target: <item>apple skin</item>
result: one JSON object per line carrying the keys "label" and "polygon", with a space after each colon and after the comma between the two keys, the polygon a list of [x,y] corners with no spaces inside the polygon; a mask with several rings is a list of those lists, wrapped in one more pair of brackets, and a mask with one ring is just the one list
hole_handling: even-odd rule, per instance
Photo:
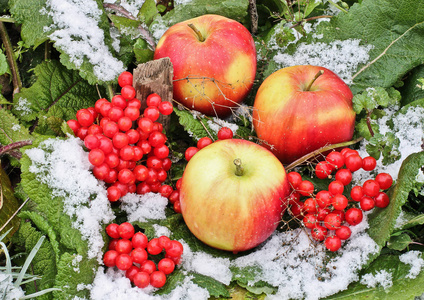
{"label": "apple skin", "polygon": [[[231,110],[244,100],[251,89],[255,78],[257,61],[254,41],[249,31],[238,22],[219,15],[204,15],[199,17],[175,24],[168,29],[158,42],[154,55],[154,59],[169,57],[173,65],[174,71],[174,83],[173,87],[174,99],[189,108],[210,116],[224,117],[231,114]],[[193,24],[201,33],[205,40],[200,42],[197,34],[187,24]]]}
{"label": "apple skin", "polygon": [[[283,164],[287,164],[317,149],[326,145],[339,143],[351,140],[354,132],[355,120],[356,115],[352,106],[352,93],[350,89],[335,73],[323,67],[307,65],[299,65],[278,70],[265,79],[259,88],[255,98],[253,114],[253,125],[259,139],[266,141],[265,145],[278,157]],[[308,85],[321,69],[325,72],[317,78],[309,91],[305,91]]]}
{"label": "apple skin", "polygon": [[[211,247],[236,253],[256,247],[269,237],[277,227],[286,208],[286,199],[289,193],[289,186],[284,168],[280,161],[267,149],[259,145],[249,141],[238,139],[218,140],[200,150],[190,159],[183,174],[180,192],[180,200],[182,215],[190,231],[200,240]],[[233,161],[237,158],[240,159],[244,170],[241,176],[235,175],[236,167]]]}

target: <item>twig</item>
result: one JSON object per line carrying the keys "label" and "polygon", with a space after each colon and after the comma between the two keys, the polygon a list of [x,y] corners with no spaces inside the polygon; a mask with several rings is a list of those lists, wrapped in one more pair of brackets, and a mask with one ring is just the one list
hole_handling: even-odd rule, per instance
{"label": "twig", "polygon": [[[135,17],[131,14],[131,13],[121,6],[116,4],[106,3],[103,4],[104,7],[115,11],[116,12],[118,12],[123,15],[127,18],[133,20],[140,21]],[[153,37],[151,33],[142,26],[140,25],[139,24],[138,28],[142,36],[153,50],[155,50],[156,46],[156,44]]]}
{"label": "twig", "polygon": [[8,224],[19,212],[23,207],[29,200],[29,198],[27,198],[21,205],[12,215],[5,223],[0,229],[0,233]]}
{"label": "twig", "polygon": [[300,165],[305,162],[312,158],[317,156],[327,151],[338,148],[343,147],[345,147],[356,143],[362,140],[364,138],[362,137],[361,137],[354,140],[326,146],[320,148],[310,153],[309,153],[298,159],[293,162],[286,167],[286,171],[290,170],[299,165]]}
{"label": "twig", "polygon": [[296,27],[300,25],[304,22],[306,22],[322,18],[331,18],[334,16],[328,15],[325,15],[321,16],[317,16],[304,19],[303,20],[298,22],[291,26],[290,25],[290,29]]}
{"label": "twig", "polygon": [[12,143],[4,146],[0,146],[0,156],[8,152],[12,152],[12,151],[28,145],[31,145],[33,141],[29,140],[25,140],[23,141],[14,142]]}
{"label": "twig", "polygon": [[12,80],[14,88],[13,94],[19,93],[20,89],[22,88],[22,84],[19,72],[17,63],[15,59],[12,45],[4,23],[0,20],[0,34],[5,50],[10,70],[11,70],[12,76]]}
{"label": "twig", "polygon": [[372,137],[374,137],[374,132],[371,125],[371,118],[372,110],[370,111],[368,111],[366,119],[366,123],[369,131]]}
{"label": "twig", "polygon": [[258,14],[257,10],[256,1],[254,0],[249,0],[249,9],[251,21],[251,31],[254,36],[257,32],[258,28]]}

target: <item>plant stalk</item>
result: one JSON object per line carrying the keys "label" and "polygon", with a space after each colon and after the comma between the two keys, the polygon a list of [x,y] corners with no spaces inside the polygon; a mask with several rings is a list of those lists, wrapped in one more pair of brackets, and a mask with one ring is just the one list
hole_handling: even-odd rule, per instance
{"label": "plant stalk", "polygon": [[191,24],[187,24],[196,34],[200,42],[204,42],[205,40],[204,36],[201,33],[196,27],[194,24],[190,23]]}
{"label": "plant stalk", "polygon": [[14,88],[13,94],[19,93],[22,87],[22,84],[16,59],[15,58],[12,45],[4,23],[0,20],[0,36],[4,46],[9,66],[10,69],[12,74],[12,80]]}
{"label": "plant stalk", "polygon": [[369,131],[372,137],[374,137],[374,132],[371,125],[371,118],[372,110],[370,111],[368,111],[366,119],[366,123]]}
{"label": "plant stalk", "polygon": [[305,90],[306,91],[310,91],[311,88],[314,83],[318,78],[319,77],[324,73],[324,70],[320,70],[314,77]]}
{"label": "plant stalk", "polygon": [[30,140],[25,140],[23,141],[14,142],[12,143],[4,146],[0,146],[0,156],[6,153],[20,148],[32,144],[32,141]]}
{"label": "plant stalk", "polygon": [[240,158],[235,158],[233,162],[236,167],[235,175],[236,174],[238,176],[242,176],[244,172],[244,170],[242,166],[242,163]]}

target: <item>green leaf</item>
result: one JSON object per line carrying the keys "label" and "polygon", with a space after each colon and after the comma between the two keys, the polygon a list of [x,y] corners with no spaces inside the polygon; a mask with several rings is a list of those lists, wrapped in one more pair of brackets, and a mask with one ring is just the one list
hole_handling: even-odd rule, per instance
{"label": "green leaf", "polygon": [[[13,189],[9,177],[0,165],[0,219],[0,228],[11,218],[14,213],[18,210],[19,206],[18,200],[15,198]],[[10,231],[3,242],[7,242],[19,228],[20,220],[19,218],[15,216],[2,231],[2,233]]]}
{"label": "green leaf", "polygon": [[51,26],[53,22],[51,16],[48,15],[48,11],[46,10],[47,2],[46,0],[9,0],[10,11],[17,23],[22,24],[21,35],[26,47],[34,46],[35,48],[47,40],[52,31]]}
{"label": "green leaf", "polygon": [[165,14],[163,17],[157,14],[149,28],[161,27],[161,24],[166,24],[166,26],[170,26],[182,21],[186,20],[207,14],[218,14],[243,23],[248,14],[248,7],[249,3],[248,0],[225,0],[221,1],[199,0],[193,0],[182,4],[176,5],[174,9]]}
{"label": "green leaf", "polygon": [[78,71],[71,71],[62,66],[58,61],[45,62],[37,66],[34,70],[37,80],[31,87],[22,89],[21,93],[15,94],[13,111],[19,118],[25,121],[32,121],[45,115],[67,120],[74,119],[78,109],[89,107],[94,105],[95,101],[99,98],[95,87],[90,85],[78,75]]}
{"label": "green leaf", "polygon": [[403,213],[402,219],[404,219],[406,220],[402,225],[401,229],[403,230],[424,224],[424,214],[416,215],[404,212]]}
{"label": "green leaf", "polygon": [[397,182],[388,192],[390,199],[390,205],[383,209],[375,209],[368,217],[368,221],[370,226],[368,233],[381,249],[389,239],[393,230],[402,207],[407,201],[409,193],[413,187],[418,170],[424,165],[424,152],[410,154],[403,162],[399,172]]}
{"label": "green leaf", "polygon": [[121,32],[125,32],[126,35],[130,35],[137,36],[139,35],[138,25],[139,27],[141,23],[139,20],[133,20],[122,16],[112,15],[112,13],[109,17],[113,23]]}
{"label": "green leaf", "polygon": [[89,259],[84,255],[73,254],[65,252],[61,257],[57,267],[58,271],[55,282],[55,287],[59,288],[62,290],[53,292],[54,298],[59,300],[72,299],[79,297],[82,299],[89,299],[89,290],[85,289],[80,289],[78,285],[87,285],[92,284],[98,264],[95,259]]}
{"label": "green leaf", "polygon": [[30,134],[27,128],[20,124],[18,119],[14,116],[7,110],[3,108],[0,108],[0,144],[7,145],[14,142],[26,140],[31,140],[33,139]]}
{"label": "green leaf", "polygon": [[1,50],[0,52],[0,75],[2,75],[6,73],[9,73],[10,75],[10,71],[6,56],[5,55]]}
{"label": "green leaf", "polygon": [[404,233],[399,234],[401,235],[396,235],[391,237],[387,243],[387,247],[390,249],[401,251],[405,249],[413,242],[411,238],[408,234]]}
{"label": "green leaf", "polygon": [[138,18],[142,21],[141,22],[148,26],[152,23],[155,16],[158,15],[158,10],[156,6],[156,1],[154,0],[146,0],[143,4],[138,14]]}
{"label": "green leaf", "polygon": [[179,118],[179,123],[184,127],[185,131],[192,135],[195,139],[199,139],[206,136],[209,136],[211,133],[215,139],[217,137],[207,124],[207,120],[203,117],[199,116],[194,116],[191,112],[184,110],[180,110],[174,107],[174,112]]}
{"label": "green leaf", "polygon": [[[55,278],[57,271],[55,259],[55,253],[49,241],[46,239],[32,261],[32,268],[31,273],[35,275],[40,275],[42,278],[36,282],[36,287],[33,282],[26,284],[25,289],[27,294],[33,293],[39,290],[53,287]],[[22,221],[18,233],[14,237],[14,241],[20,246],[24,247],[25,250],[28,254],[36,244],[42,235],[38,230],[32,226],[31,222],[26,222]],[[54,299],[51,294],[46,294],[39,299]]]}
{"label": "green leaf", "polygon": [[392,274],[392,286],[388,287],[385,289],[379,285],[375,287],[369,287],[358,282],[351,284],[348,289],[330,297],[325,299],[353,299],[358,300],[373,299],[396,300],[400,299],[405,300],[413,300],[417,296],[421,296],[424,292],[424,272],[421,271],[417,277],[413,279],[407,278],[411,267],[409,264],[402,263],[397,255],[381,255],[370,265],[368,269],[362,271],[362,277],[366,274],[375,274],[383,270]]}
{"label": "green leaf", "polygon": [[420,65],[412,71],[404,82],[404,86],[400,90],[402,97],[402,105],[405,105],[419,99],[424,98],[424,90],[421,83],[419,81],[420,78],[424,78],[424,65]]}
{"label": "green leaf", "polygon": [[145,40],[140,38],[141,39],[137,39],[137,40],[133,47],[134,52],[136,59],[137,64],[139,64],[147,62],[153,59],[154,52],[150,49],[146,41]]}
{"label": "green leaf", "polygon": [[370,58],[369,62],[358,69],[352,78],[355,84],[363,87],[372,86],[390,87],[396,83],[402,76],[415,67],[421,64],[424,59],[424,36],[422,32],[424,28],[424,7],[420,1],[410,0],[369,0],[352,6],[347,14],[343,13],[332,19],[329,26],[323,31],[324,37],[322,41],[327,42],[335,40],[358,39],[375,47],[369,51]]}

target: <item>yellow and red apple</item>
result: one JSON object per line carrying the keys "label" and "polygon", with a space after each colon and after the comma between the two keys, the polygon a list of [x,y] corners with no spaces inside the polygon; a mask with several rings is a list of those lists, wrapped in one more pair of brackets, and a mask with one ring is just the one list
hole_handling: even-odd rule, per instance
{"label": "yellow and red apple", "polygon": [[169,57],[173,65],[174,71],[174,99],[189,108],[199,111],[204,114],[222,117],[230,114],[232,109],[242,102],[251,89],[256,73],[256,51],[253,39],[250,33],[243,25],[236,21],[219,15],[204,15],[171,26],[159,40],[154,55],[154,59]]}
{"label": "yellow and red apple", "polygon": [[352,93],[347,84],[332,71],[323,67],[307,65],[300,65],[281,69],[268,76],[258,89],[254,103],[253,118],[253,125],[259,139],[263,140],[265,145],[279,158],[282,163],[289,163],[317,149],[326,145],[339,143],[351,140],[354,131],[355,121],[355,113],[352,106]]}
{"label": "yellow and red apple", "polygon": [[215,142],[198,151],[189,161],[183,174],[180,192],[180,199],[182,215],[189,229],[196,237],[209,246],[219,249],[236,252],[244,251],[257,246],[267,239],[277,227],[286,208],[286,198],[289,192],[289,187],[284,167],[278,159],[267,149],[255,143],[246,140],[236,139],[228,139]]}

